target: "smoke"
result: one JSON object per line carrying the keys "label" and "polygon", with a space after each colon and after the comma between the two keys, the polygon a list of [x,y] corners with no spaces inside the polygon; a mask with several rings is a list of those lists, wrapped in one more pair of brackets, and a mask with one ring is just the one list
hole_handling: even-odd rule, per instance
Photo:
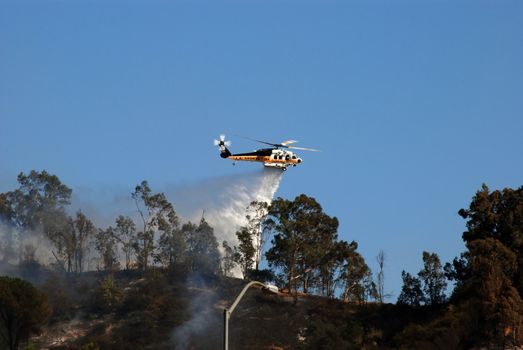
{"label": "smoke", "polygon": [[7,263],[14,264],[18,264],[22,258],[37,261],[43,264],[49,264],[52,260],[52,254],[51,250],[52,246],[51,242],[46,238],[42,231],[37,229],[33,230],[20,230],[10,225],[0,222],[0,260]]}
{"label": "smoke", "polygon": [[180,216],[187,220],[198,222],[203,215],[214,229],[215,236],[219,242],[226,240],[231,246],[237,243],[236,231],[247,223],[246,218],[246,209],[252,201],[262,201],[271,203],[281,181],[282,169],[264,167],[262,171],[232,176],[226,176],[213,179],[187,187],[176,189],[170,195]]}
{"label": "smoke", "polygon": [[192,316],[189,320],[173,330],[171,337],[171,343],[174,349],[178,350],[183,350],[188,349],[192,341],[208,342],[210,337],[216,337],[216,326],[220,321],[220,314],[214,306],[219,302],[219,297],[205,281],[202,277],[196,274],[188,278],[186,285],[190,286],[189,290],[192,294],[191,300],[186,311]]}
{"label": "smoke", "polygon": [[[119,184],[108,186],[100,186],[95,188],[84,186],[79,186],[74,188],[71,200],[71,204],[67,209],[68,214],[74,216],[78,210],[82,211],[85,215],[95,223],[97,227],[104,228],[115,225],[115,220],[120,215],[128,216],[138,223],[139,217],[134,201],[130,195],[134,189],[134,185],[126,186]],[[154,187],[153,191],[157,192]]]}

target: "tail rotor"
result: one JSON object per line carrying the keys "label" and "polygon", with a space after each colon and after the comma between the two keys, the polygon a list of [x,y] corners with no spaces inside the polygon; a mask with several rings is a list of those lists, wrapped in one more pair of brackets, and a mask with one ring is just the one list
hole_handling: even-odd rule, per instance
{"label": "tail rotor", "polygon": [[231,154],[231,152],[226,147],[230,147],[231,143],[230,141],[225,139],[225,135],[221,133],[218,140],[214,139],[214,145],[219,147],[220,152],[220,156],[223,158],[228,158]]}
{"label": "tail rotor", "polygon": [[231,145],[231,141],[227,140],[225,140],[225,136],[224,134],[220,134],[219,136],[219,140],[214,139],[214,145],[217,146],[222,146],[230,147]]}

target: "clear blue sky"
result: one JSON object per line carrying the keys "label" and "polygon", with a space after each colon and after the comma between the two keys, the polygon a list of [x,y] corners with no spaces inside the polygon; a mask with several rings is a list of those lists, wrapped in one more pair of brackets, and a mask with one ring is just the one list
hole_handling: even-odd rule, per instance
{"label": "clear blue sky", "polygon": [[485,181],[491,188],[520,187],[523,183],[523,1],[394,0],[390,1],[100,1],[0,1],[0,191],[15,189],[17,172],[46,169],[58,175],[71,188],[131,188],[144,178],[156,189],[201,181],[217,176],[249,171],[258,164],[235,166],[219,158],[211,140],[223,131],[234,141],[232,151],[252,150],[256,145],[231,135],[240,134],[276,142],[291,138],[301,141],[299,145],[320,148],[323,153],[302,153],[305,163],[285,174],[278,195],[289,199],[302,192],[316,198],[329,214],[340,218],[340,238],[357,241],[370,266],[375,267],[375,256],[381,248],[387,254],[386,289],[397,295],[401,287],[401,269],[415,273],[420,269],[422,250],[436,252],[447,262],[464,250],[461,237],[465,222],[456,215]]}

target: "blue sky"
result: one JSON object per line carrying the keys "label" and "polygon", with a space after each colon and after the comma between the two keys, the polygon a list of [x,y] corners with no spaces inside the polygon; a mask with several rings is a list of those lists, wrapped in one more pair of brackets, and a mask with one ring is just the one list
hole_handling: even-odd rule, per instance
{"label": "blue sky", "polygon": [[387,254],[386,289],[397,296],[401,287],[401,269],[416,273],[420,268],[422,250],[436,252],[447,262],[464,250],[461,237],[465,222],[456,215],[485,181],[492,188],[522,186],[523,116],[523,3],[519,1],[290,1],[0,1],[0,191],[15,189],[17,172],[47,169],[73,188],[131,188],[144,178],[156,189],[201,182],[212,177],[251,171],[256,163],[235,167],[220,158],[211,141],[222,131],[233,140],[232,151],[251,150],[258,146],[233,136],[239,134],[276,142],[291,138],[299,140],[301,146],[321,148],[322,153],[302,153],[305,163],[286,173],[277,195],[290,199],[301,193],[315,197],[329,214],[340,218],[340,238],[357,241],[370,266],[375,267],[375,256],[381,248]]}

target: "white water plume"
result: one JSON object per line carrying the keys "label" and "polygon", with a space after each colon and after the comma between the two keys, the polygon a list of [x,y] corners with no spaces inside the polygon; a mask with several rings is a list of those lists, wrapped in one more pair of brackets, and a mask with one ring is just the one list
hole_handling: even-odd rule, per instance
{"label": "white water plume", "polygon": [[177,212],[185,219],[198,222],[202,216],[213,226],[216,237],[219,243],[225,240],[231,245],[235,245],[237,241],[235,233],[242,226],[246,224],[246,210],[251,201],[263,201],[270,204],[279,186],[282,176],[282,169],[264,167],[262,171],[232,176],[226,176],[213,179],[181,189],[175,190],[172,196]]}

